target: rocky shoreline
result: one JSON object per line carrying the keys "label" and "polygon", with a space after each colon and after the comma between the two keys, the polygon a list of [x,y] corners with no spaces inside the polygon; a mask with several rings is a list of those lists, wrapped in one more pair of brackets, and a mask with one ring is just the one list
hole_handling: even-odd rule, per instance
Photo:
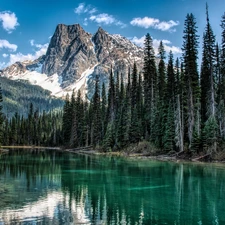
{"label": "rocky shoreline", "polygon": [[150,159],[162,161],[182,162],[197,162],[218,163],[225,163],[225,153],[221,152],[221,154],[218,153],[213,155],[214,154],[193,155],[189,155],[191,154],[186,152],[171,154],[167,154],[163,153],[159,154],[152,154],[144,152],[142,153],[130,153],[123,151],[107,152],[103,152],[96,150],[92,150],[88,149],[86,150],[80,149],[82,150],[74,149],[66,149],[62,151],[64,151],[76,154],[94,155],[103,156],[110,156],[121,157],[137,159]]}
{"label": "rocky shoreline", "polygon": [[150,159],[162,161],[184,162],[200,162],[221,163],[225,163],[225,152],[220,152],[216,154],[191,155],[190,153],[186,152],[178,152],[168,153],[168,154],[161,152],[155,153],[147,152],[136,152],[118,151],[104,152],[100,150],[94,150],[93,148],[87,147],[82,148],[70,149],[59,147],[50,147],[28,146],[5,146],[2,148],[0,148],[0,155],[5,154],[6,154],[11,150],[15,148],[16,149],[37,149],[44,150],[46,149],[51,150],[55,150],[59,151],[72,153],[77,154],[93,155],[104,156],[111,156],[128,158],[135,159]]}

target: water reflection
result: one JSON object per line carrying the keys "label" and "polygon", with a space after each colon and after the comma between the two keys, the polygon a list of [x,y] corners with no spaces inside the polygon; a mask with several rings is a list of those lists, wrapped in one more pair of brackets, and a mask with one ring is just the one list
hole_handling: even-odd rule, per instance
{"label": "water reflection", "polygon": [[20,221],[24,224],[225,224],[224,206],[225,202],[225,167],[217,165],[193,164],[180,164],[165,162],[125,160],[121,158],[99,157],[81,156],[49,151],[45,152],[39,151],[23,151],[10,151],[8,155],[1,156],[0,161],[0,224],[15,224]]}

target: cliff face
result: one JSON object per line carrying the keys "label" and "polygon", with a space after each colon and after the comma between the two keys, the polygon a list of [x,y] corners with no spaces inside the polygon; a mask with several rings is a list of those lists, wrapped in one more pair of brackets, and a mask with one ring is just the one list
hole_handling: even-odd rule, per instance
{"label": "cliff face", "polygon": [[42,72],[50,76],[56,73],[62,77],[62,83],[64,87],[65,87],[78,80],[83,72],[97,63],[96,55],[95,55],[92,42],[91,41],[91,34],[87,33],[83,29],[79,24],[67,26],[62,24],[58,25],[54,34],[51,40],[46,54],[46,58],[43,64]]}
{"label": "cliff face", "polygon": [[12,65],[1,72],[3,75],[8,77],[21,75],[30,71],[36,70],[38,72],[45,74],[49,77],[58,77],[60,87],[63,94],[70,93],[74,88],[76,92],[79,88],[83,94],[87,93],[89,98],[93,95],[95,79],[98,75],[101,84],[104,81],[107,87],[111,67],[114,74],[118,73],[121,74],[126,83],[128,69],[133,67],[135,61],[140,72],[143,65],[143,49],[137,46],[127,39],[117,34],[115,36],[108,33],[101,28],[93,35],[85,31],[79,24],[69,25],[59,24],[56,28],[55,32],[51,39],[46,55],[32,62],[18,62]]}

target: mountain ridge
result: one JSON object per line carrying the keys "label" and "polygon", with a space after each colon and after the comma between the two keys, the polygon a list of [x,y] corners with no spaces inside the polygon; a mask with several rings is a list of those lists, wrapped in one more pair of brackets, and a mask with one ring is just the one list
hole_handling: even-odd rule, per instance
{"label": "mountain ridge", "polygon": [[24,79],[30,81],[31,84],[39,85],[53,93],[51,94],[60,97],[64,96],[68,93],[71,94],[73,90],[78,91],[79,89],[84,97],[87,93],[88,98],[91,98],[96,76],[98,76],[100,81],[100,86],[104,82],[107,87],[111,68],[115,74],[120,72],[123,76],[125,82],[126,81],[129,68],[132,68],[134,62],[136,62],[138,70],[141,71],[143,63],[143,49],[137,46],[126,38],[118,34],[110,34],[100,27],[98,29],[93,35],[87,32],[78,24],[70,25],[58,24],[50,41],[46,54],[33,61],[17,62],[10,66],[4,69],[0,73],[0,75],[13,80],[20,79]]}

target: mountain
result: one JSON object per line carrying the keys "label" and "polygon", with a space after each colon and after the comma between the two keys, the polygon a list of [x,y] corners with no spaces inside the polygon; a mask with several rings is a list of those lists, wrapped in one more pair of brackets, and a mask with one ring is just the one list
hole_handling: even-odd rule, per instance
{"label": "mountain", "polygon": [[109,34],[100,27],[94,35],[93,35],[85,31],[79,24],[69,25],[59,24],[56,29],[52,37],[47,50],[46,55],[34,61],[17,62],[2,71],[0,76],[4,76],[14,80],[18,79],[29,80],[31,84],[37,84],[52,92],[52,95],[59,96],[63,96],[67,93],[71,94],[72,90],[76,91],[80,89],[83,94],[83,97],[86,92],[89,98],[93,95],[93,87],[96,76],[99,76],[100,84],[104,81],[107,86],[111,67],[115,75],[117,72],[122,74],[126,82],[129,67],[131,69],[135,61],[140,72],[143,64],[143,49],[137,46],[129,40],[117,34]]}

